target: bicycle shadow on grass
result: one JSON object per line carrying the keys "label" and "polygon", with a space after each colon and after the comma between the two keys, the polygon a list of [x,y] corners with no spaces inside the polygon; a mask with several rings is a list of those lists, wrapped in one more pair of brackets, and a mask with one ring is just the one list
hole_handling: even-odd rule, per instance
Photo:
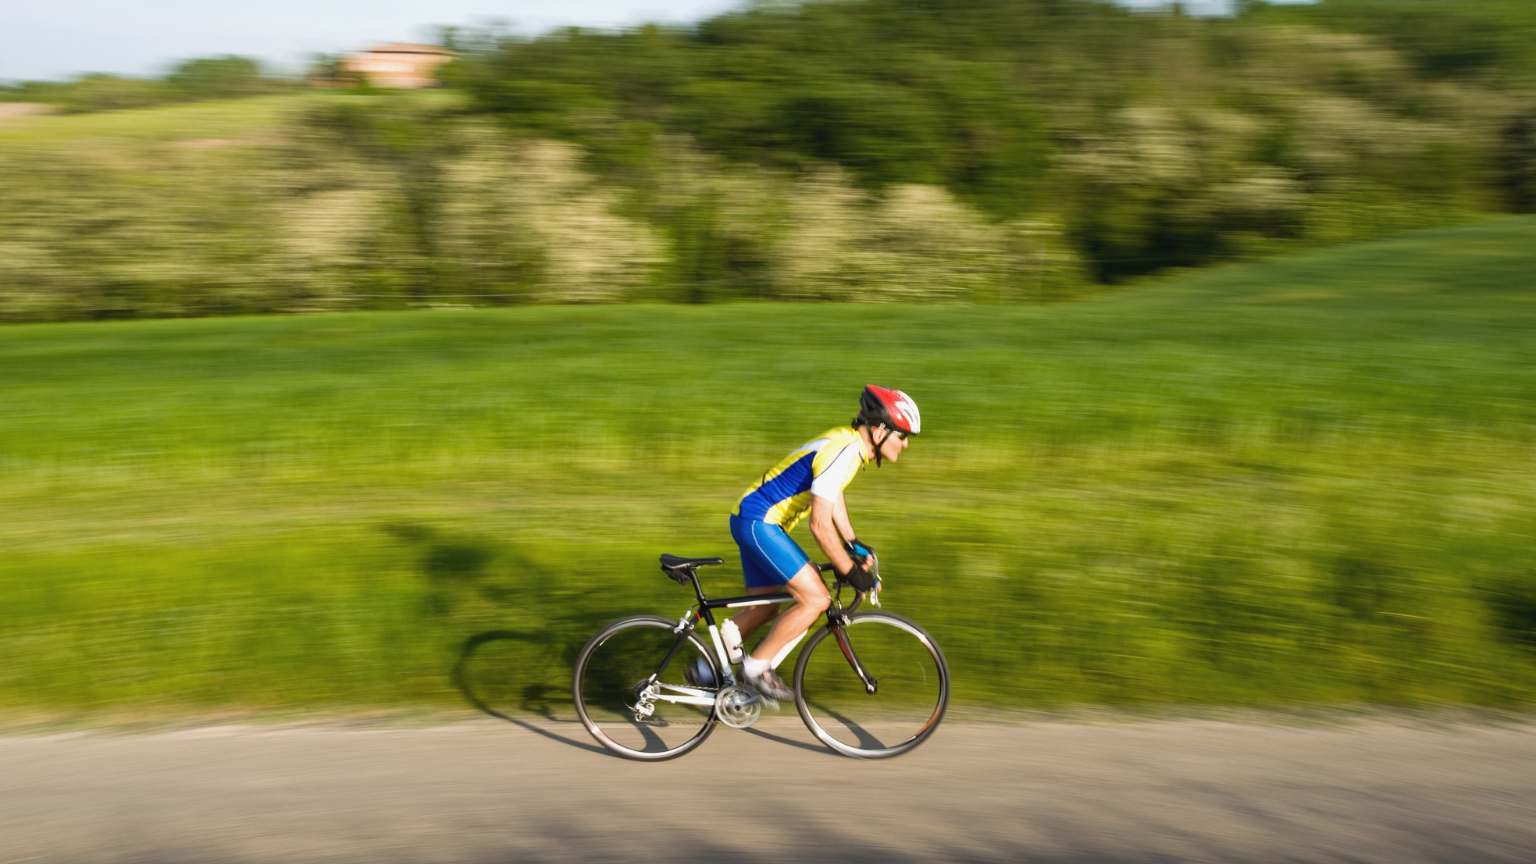
{"label": "bicycle shadow on grass", "polygon": [[[470,705],[483,713],[553,740],[587,751],[611,755],[605,748],[547,729],[548,723],[577,725],[570,678],[576,656],[588,638],[612,618],[606,610],[550,619],[535,629],[494,629],[467,636],[448,675],[453,685]],[[382,525],[380,529],[415,554],[415,567],[425,586],[420,613],[431,618],[453,619],[466,604],[487,603],[497,607],[514,607],[530,601],[536,609],[557,606],[550,590],[562,582],[544,566],[504,540],[444,531],[419,522],[397,521]],[[748,733],[787,746],[835,756],[830,750],[758,729],[748,729]],[[529,722],[528,717],[538,717],[545,723]]]}
{"label": "bicycle shadow on grass", "polygon": [[[497,718],[544,737],[585,751],[608,754],[602,747],[557,733],[540,724],[530,722],[522,716],[535,715],[550,723],[578,724],[576,718],[557,716],[556,707],[573,706],[569,688],[569,663],[565,663],[563,684],[550,678],[561,670],[545,668],[534,671],[533,681],[526,674],[518,675],[516,666],[496,660],[498,650],[529,643],[543,649],[550,645],[551,632],[545,631],[492,630],[473,635],[462,644],[458,658],[450,674],[450,679],[469,704],[489,716]],[[579,646],[571,646],[565,653],[573,655]]]}
{"label": "bicycle shadow on grass", "polygon": [[[569,690],[571,662],[588,636],[606,619],[602,613],[546,619],[528,630],[498,629],[472,634],[461,643],[448,677],[453,685],[475,709],[540,735],[587,751],[602,752],[601,748],[551,732],[545,723],[529,722],[530,715],[552,723],[576,723]],[[439,529],[421,522],[395,521],[379,527],[412,555],[422,588],[417,613],[439,627],[483,616],[486,609],[537,610],[560,608],[557,593],[562,582],[556,573],[506,539]]]}

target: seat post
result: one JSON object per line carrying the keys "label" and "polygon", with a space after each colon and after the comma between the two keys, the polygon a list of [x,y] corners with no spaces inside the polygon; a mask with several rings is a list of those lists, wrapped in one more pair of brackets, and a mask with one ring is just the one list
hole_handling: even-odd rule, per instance
{"label": "seat post", "polygon": [[696,614],[702,618],[707,626],[714,627],[716,623],[713,613],[707,604],[707,599],[704,593],[695,568],[688,568],[688,573],[693,585],[698,603]]}

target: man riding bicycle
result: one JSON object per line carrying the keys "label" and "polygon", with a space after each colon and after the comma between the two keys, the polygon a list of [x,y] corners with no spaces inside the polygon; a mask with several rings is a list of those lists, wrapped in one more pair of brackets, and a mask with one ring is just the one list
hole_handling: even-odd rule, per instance
{"label": "man riding bicycle", "polygon": [[815,566],[787,533],[809,512],[810,530],[819,547],[843,579],[859,590],[878,590],[875,552],[855,539],[842,492],[867,462],[898,461],[911,436],[921,433],[921,421],[917,406],[903,391],[870,385],[861,392],[859,413],[850,425],[833,428],[795,449],[745,491],[729,521],[731,533],[739,547],[745,582],[749,595],[788,591],[795,600],[781,615],[777,605],[749,606],[731,618],[743,639],[778,614],[771,631],[742,663],[747,682],[770,701],[793,699],[793,694],[775,671],[811,625],[830,606],[830,595]]}

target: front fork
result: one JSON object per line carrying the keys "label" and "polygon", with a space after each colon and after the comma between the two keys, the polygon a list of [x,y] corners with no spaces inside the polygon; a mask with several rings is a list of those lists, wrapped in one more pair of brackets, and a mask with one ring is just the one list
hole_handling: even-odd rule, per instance
{"label": "front fork", "polygon": [[862,683],[867,695],[874,695],[878,688],[878,680],[865,669],[860,661],[848,635],[849,616],[843,613],[839,607],[828,611],[828,626],[831,630],[843,655]]}

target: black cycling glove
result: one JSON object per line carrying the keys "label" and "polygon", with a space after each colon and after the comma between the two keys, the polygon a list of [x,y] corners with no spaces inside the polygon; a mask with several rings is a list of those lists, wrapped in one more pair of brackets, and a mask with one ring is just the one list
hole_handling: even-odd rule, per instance
{"label": "black cycling glove", "polygon": [[868,592],[874,586],[878,578],[876,572],[868,568],[861,563],[857,563],[841,578],[859,592]]}

